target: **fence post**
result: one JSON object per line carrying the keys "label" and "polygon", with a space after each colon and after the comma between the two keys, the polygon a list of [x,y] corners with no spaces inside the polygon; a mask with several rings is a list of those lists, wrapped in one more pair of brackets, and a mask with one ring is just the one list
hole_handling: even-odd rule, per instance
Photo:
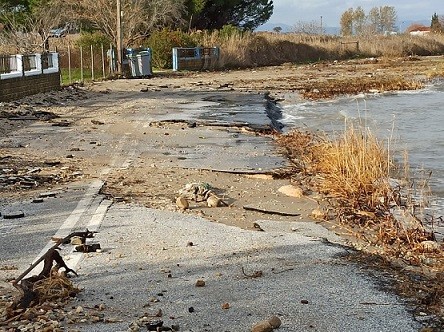
{"label": "fence post", "polygon": [[71,49],[69,43],[68,46],[68,72],[69,80],[69,84],[72,84],[72,80],[71,65]]}
{"label": "fence post", "polygon": [[83,84],[84,80],[83,63],[83,48],[84,47],[80,46],[80,65],[81,69],[80,67],[81,73],[81,81]]}
{"label": "fence post", "polygon": [[90,47],[91,57],[91,78],[93,82],[94,80],[94,59],[93,46],[91,43]]}
{"label": "fence post", "polygon": [[23,77],[24,75],[25,77],[25,71],[24,60],[24,56],[22,55],[16,55],[17,59],[17,70],[21,70],[20,71]]}
{"label": "fence post", "polygon": [[102,42],[101,47],[101,52],[102,68],[102,78],[105,79],[105,68],[104,51],[104,47]]}

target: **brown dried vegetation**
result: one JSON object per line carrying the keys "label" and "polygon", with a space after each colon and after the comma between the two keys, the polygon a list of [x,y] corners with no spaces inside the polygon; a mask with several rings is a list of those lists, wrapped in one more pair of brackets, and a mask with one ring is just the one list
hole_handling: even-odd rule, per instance
{"label": "brown dried vegetation", "polygon": [[[346,229],[370,246],[368,250],[392,258],[399,259],[408,264],[427,267],[430,271],[439,272],[444,270],[444,253],[442,244],[436,243],[432,232],[424,226],[423,222],[404,203],[402,188],[393,185],[390,176],[395,170],[395,165],[382,143],[368,131],[358,130],[351,127],[341,136],[333,140],[307,133],[296,131],[279,137],[278,142],[286,149],[288,154],[304,175],[310,175],[312,186],[323,195],[335,217]],[[436,245],[427,245],[428,241]]]}
{"label": "brown dried vegetation", "polygon": [[[408,205],[415,202],[401,197],[405,192],[398,186],[394,186],[389,177],[395,170],[395,165],[385,147],[370,132],[349,128],[343,135],[333,140],[300,131],[294,131],[278,138],[278,142],[286,149],[288,154],[301,171],[297,180],[310,178],[310,185],[322,195],[329,211],[325,219],[333,218],[339,223],[344,235],[348,235],[360,251],[354,258],[371,267],[374,260],[379,262],[375,267],[389,269],[396,277],[395,287],[398,293],[411,298],[418,311],[424,310],[435,313],[438,317],[442,317],[444,312],[444,286],[442,282],[444,274],[444,243],[436,242],[432,230],[424,225],[424,221],[419,218]],[[443,322],[437,322],[441,327]]]}
{"label": "brown dried vegetation", "polygon": [[413,81],[402,78],[393,77],[387,78],[379,77],[376,79],[370,76],[371,77],[361,77],[353,79],[333,80],[329,80],[322,82],[317,82],[313,84],[308,83],[302,91],[302,96],[307,99],[325,99],[340,95],[355,95],[360,93],[379,92],[409,90],[415,90],[423,88],[423,84],[420,82]]}

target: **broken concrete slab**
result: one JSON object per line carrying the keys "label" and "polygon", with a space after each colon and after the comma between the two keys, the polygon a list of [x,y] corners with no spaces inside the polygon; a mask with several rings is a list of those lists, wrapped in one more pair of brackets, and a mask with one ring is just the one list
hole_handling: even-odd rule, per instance
{"label": "broken concrete slab", "polygon": [[296,233],[301,234],[305,236],[317,239],[325,239],[332,243],[346,245],[346,241],[338,235],[319,224],[315,223],[311,221],[306,221],[284,222],[272,220],[259,220],[255,222],[263,231],[271,233]]}

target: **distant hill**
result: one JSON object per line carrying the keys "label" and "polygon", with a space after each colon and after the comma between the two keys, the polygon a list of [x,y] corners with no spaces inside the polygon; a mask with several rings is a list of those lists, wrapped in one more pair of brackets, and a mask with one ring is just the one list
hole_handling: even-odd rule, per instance
{"label": "distant hill", "polygon": [[[268,22],[263,25],[257,28],[255,31],[272,31],[276,27],[280,27],[282,28],[281,33],[293,32],[294,27],[286,24],[280,23],[270,23]],[[340,27],[324,27],[325,33],[331,35],[339,35],[340,31]]]}
{"label": "distant hill", "polygon": [[290,32],[293,30],[293,27],[289,25],[282,23],[271,23],[267,22],[256,29],[255,31],[274,31],[272,30],[276,27],[281,27],[282,29],[281,33]]}

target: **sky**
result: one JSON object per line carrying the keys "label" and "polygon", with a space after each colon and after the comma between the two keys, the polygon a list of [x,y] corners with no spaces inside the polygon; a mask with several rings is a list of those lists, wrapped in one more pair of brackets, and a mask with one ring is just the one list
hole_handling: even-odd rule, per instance
{"label": "sky", "polygon": [[362,0],[358,1],[324,0],[273,0],[274,6],[274,11],[268,23],[275,24],[285,24],[290,26],[294,26],[299,22],[321,21],[322,15],[322,25],[328,27],[340,27],[340,16],[349,8],[356,8],[360,5],[367,14],[371,8],[382,6],[391,6],[395,8],[400,23],[403,21],[417,21],[430,20],[435,11],[439,15],[444,15],[444,0],[404,0],[380,1]]}

